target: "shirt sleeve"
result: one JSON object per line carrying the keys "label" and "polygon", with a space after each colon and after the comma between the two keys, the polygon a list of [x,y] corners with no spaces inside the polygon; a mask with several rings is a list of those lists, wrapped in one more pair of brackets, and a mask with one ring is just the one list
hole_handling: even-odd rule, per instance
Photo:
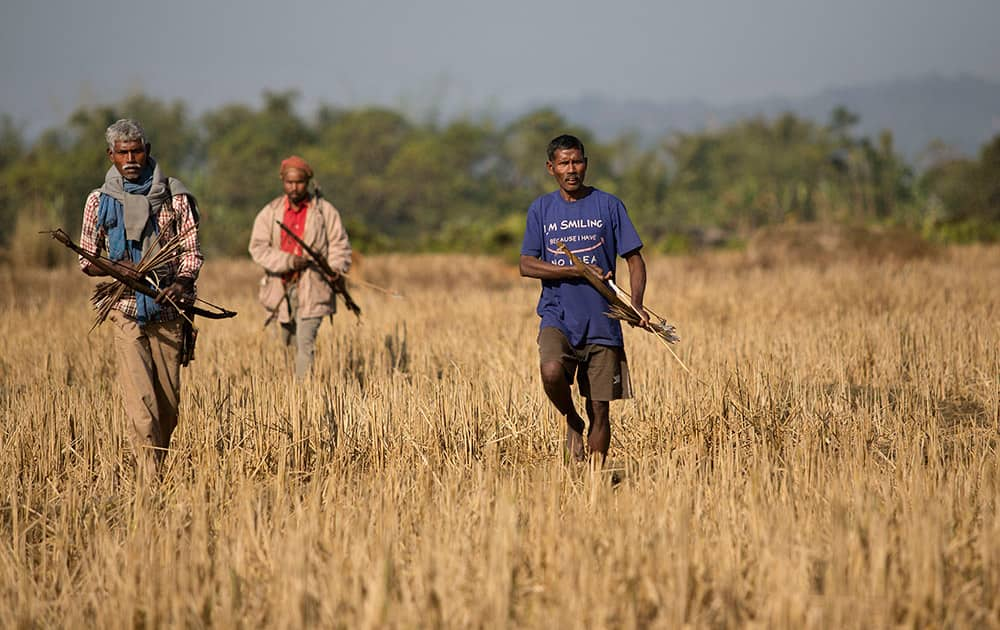
{"label": "shirt sleeve", "polygon": [[181,194],[172,197],[172,203],[176,218],[178,234],[181,234],[181,254],[177,273],[177,277],[197,279],[204,257],[201,251],[197,220],[188,196]]}
{"label": "shirt sleeve", "polygon": [[292,270],[295,256],[271,244],[271,237],[273,221],[273,214],[267,206],[260,211],[255,219],[248,250],[254,262],[269,272],[275,274],[281,274]]}
{"label": "shirt sleeve", "polygon": [[[103,246],[103,235],[99,233],[97,222],[100,202],[100,191],[93,191],[86,199],[84,210],[80,240],[80,248],[92,254],[98,254]],[[93,266],[91,262],[80,255],[79,260],[80,269],[85,271]]]}
{"label": "shirt sleeve", "polygon": [[637,251],[644,246],[631,220],[623,203],[619,200],[615,198],[612,210],[612,215],[614,218],[615,239],[617,246],[617,255],[623,257],[627,254]]}
{"label": "shirt sleeve", "polygon": [[328,242],[327,261],[331,268],[336,271],[345,272],[350,269],[352,250],[347,233],[343,225],[339,212],[333,205],[329,204],[325,217]]}
{"label": "shirt sleeve", "polygon": [[539,202],[536,200],[529,208],[527,216],[526,227],[522,243],[521,254],[538,258],[542,256],[543,237],[541,231],[541,215]]}

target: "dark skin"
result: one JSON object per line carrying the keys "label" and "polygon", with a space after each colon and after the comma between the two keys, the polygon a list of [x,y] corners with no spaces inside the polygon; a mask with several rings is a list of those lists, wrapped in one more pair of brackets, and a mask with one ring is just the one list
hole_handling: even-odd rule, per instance
{"label": "dark skin", "polygon": [[[292,168],[287,168],[281,176],[283,189],[290,202],[295,206],[310,198],[310,194],[308,188],[310,181],[308,174],[298,169]],[[312,261],[308,257],[302,256],[294,256],[292,264],[292,270],[302,270],[311,265]],[[334,276],[333,280],[337,280]]]}
{"label": "dark skin", "polygon": [[293,204],[297,205],[304,201],[308,200],[310,196],[308,190],[310,179],[306,173],[296,168],[287,168],[281,176],[284,191],[286,195]]}
{"label": "dark skin", "polygon": [[583,199],[591,192],[592,188],[584,184],[588,161],[580,149],[560,149],[554,153],[552,159],[546,161],[546,168],[548,172],[556,181],[559,186],[559,191],[564,200],[571,202]]}
{"label": "dark skin", "polygon": [[[570,456],[580,462],[586,458],[584,446],[584,421],[575,409],[569,379],[561,363],[554,361],[542,363],[540,369],[543,386],[547,396],[559,412],[565,417],[567,425],[566,448]],[[584,184],[588,160],[579,149],[563,149],[556,151],[552,158],[546,162],[546,169],[559,186],[559,192],[563,199],[571,203],[584,198],[593,190]],[[519,266],[521,276],[545,280],[573,280],[583,278],[589,273],[605,280],[611,279],[612,273],[590,264],[583,269],[572,266],[557,266],[532,256],[521,255]],[[602,465],[610,446],[611,433],[610,418],[610,403],[586,398],[585,409],[589,422],[586,443],[592,456],[599,457]],[[624,257],[629,267],[632,305],[642,318],[641,327],[648,327],[649,317],[642,305],[646,281],[646,267],[640,251],[627,252]]]}
{"label": "dark skin", "polygon": [[[132,182],[137,182],[148,163],[151,145],[149,143],[143,144],[139,139],[115,141],[114,148],[107,149],[108,158],[125,180]],[[186,277],[179,277],[171,285],[160,291],[155,300],[156,303],[172,302],[180,303],[185,301],[185,294],[192,292],[194,285],[194,279]],[[121,275],[140,281],[144,279],[130,260],[120,261],[111,261]],[[86,274],[92,276],[107,276],[105,272],[95,266],[91,265],[84,270]]]}

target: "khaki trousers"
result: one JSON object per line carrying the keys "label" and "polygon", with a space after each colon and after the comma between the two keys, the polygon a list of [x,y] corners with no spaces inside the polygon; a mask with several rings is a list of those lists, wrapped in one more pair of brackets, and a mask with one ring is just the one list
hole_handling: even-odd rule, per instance
{"label": "khaki trousers", "polygon": [[109,318],[113,325],[119,371],[118,380],[122,390],[127,415],[132,423],[131,441],[139,468],[148,471],[151,463],[156,470],[161,467],[169,447],[171,436],[177,424],[180,388],[180,371],[179,358],[182,342],[182,319],[164,322],[149,323],[142,327],[118,311],[112,311]]}

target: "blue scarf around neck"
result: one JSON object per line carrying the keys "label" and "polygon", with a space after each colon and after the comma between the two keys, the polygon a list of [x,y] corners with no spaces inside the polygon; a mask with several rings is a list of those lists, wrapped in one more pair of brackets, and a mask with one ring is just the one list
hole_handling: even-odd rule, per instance
{"label": "blue scarf around neck", "polygon": [[[109,258],[114,261],[126,259],[137,265],[141,260],[143,253],[142,249],[145,230],[151,225],[154,234],[159,234],[159,227],[155,212],[151,213],[142,234],[126,235],[123,203],[106,193],[101,192],[98,216],[98,225],[103,226],[105,230]],[[141,326],[158,318],[160,311],[160,307],[153,298],[135,291],[137,306],[137,322]],[[139,181],[134,183],[123,178],[123,187],[126,194],[143,195],[149,194],[153,181],[154,169],[148,163],[140,174]]]}

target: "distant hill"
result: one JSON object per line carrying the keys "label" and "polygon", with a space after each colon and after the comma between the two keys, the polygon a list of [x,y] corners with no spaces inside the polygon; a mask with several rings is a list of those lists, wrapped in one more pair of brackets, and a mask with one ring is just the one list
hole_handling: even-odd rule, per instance
{"label": "distant hill", "polygon": [[590,128],[603,140],[631,131],[653,142],[672,132],[693,132],[756,115],[771,117],[789,111],[824,124],[836,106],[843,105],[861,117],[855,132],[875,137],[882,129],[892,129],[898,151],[911,160],[916,160],[930,142],[939,139],[965,155],[975,156],[983,144],[1000,132],[1000,83],[965,75],[950,78],[933,75],[828,89],[812,96],[792,99],[780,98],[765,99],[721,107],[697,100],[663,104],[639,101],[619,102],[603,96],[589,95],[573,101],[549,103],[572,122]]}

